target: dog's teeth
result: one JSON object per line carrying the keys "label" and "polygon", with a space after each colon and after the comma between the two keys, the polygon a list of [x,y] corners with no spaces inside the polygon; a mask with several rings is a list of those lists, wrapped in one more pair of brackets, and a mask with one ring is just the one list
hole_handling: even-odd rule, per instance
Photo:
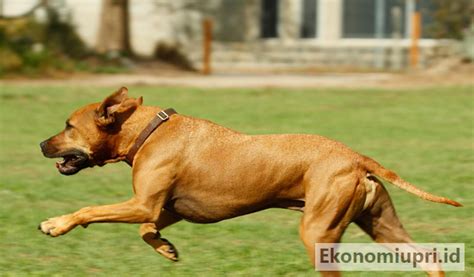
{"label": "dog's teeth", "polygon": [[60,160],[62,161],[57,161],[56,163],[56,167],[59,168],[59,167],[64,165],[66,161],[64,160]]}

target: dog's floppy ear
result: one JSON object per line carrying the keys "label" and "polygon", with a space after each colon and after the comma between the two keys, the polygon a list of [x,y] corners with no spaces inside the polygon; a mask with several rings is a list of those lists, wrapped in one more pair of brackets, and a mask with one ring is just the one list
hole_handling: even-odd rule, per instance
{"label": "dog's floppy ear", "polygon": [[122,87],[117,91],[109,96],[105,99],[103,101],[96,110],[96,124],[101,127],[105,127],[112,124],[116,121],[118,115],[122,114],[136,108],[137,107],[142,104],[143,100],[142,97],[137,99],[128,97],[128,90],[126,87]]}

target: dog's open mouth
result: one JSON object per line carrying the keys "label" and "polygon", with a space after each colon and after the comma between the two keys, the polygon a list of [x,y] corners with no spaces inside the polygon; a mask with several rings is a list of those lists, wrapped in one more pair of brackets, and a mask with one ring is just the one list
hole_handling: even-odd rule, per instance
{"label": "dog's open mouth", "polygon": [[56,162],[56,166],[61,174],[66,175],[71,175],[76,173],[82,169],[89,166],[89,160],[88,155],[80,151],[72,151],[57,156],[62,157],[61,161]]}

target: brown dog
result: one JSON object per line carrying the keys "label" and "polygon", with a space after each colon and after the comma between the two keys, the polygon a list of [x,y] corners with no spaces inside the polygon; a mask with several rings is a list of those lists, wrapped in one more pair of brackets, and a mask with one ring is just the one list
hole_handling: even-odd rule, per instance
{"label": "brown dog", "polygon": [[[101,102],[88,105],[78,110],[67,120],[65,130],[40,144],[45,156],[51,158],[63,157],[62,161],[57,163],[58,172],[67,175],[74,174],[86,167],[101,166],[108,163],[126,160],[132,164],[134,196],[126,202],[110,205],[83,208],[74,213],[49,219],[41,223],[39,227],[42,232],[54,237],[65,234],[78,225],[86,225],[97,222],[114,222],[141,223],[140,233],[144,240],[165,257],[176,261],[178,255],[171,243],[159,236],[160,230],[183,219],[198,223],[212,223],[269,208],[285,208],[303,212],[299,233],[313,263],[315,242],[338,242],[347,226],[354,221],[377,242],[408,242],[412,241],[400,222],[385,188],[375,176],[379,176],[397,186],[426,200],[460,206],[457,202],[422,191],[405,181],[370,158],[359,154],[340,143],[317,135],[245,135],[207,121],[178,114],[167,117],[159,107],[142,106],[142,99],[128,98],[126,88],[122,88]],[[138,144],[138,151],[134,157],[129,155],[137,140],[143,139],[140,134],[156,116],[164,117],[165,122],[149,135],[144,144]]]}

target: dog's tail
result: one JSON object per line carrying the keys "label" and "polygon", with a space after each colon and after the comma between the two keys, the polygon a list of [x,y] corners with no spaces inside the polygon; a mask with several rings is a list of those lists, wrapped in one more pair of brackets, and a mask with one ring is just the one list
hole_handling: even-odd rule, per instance
{"label": "dog's tail", "polygon": [[444,197],[433,195],[418,188],[406,181],[399,177],[396,173],[385,168],[373,159],[367,157],[363,157],[362,163],[365,167],[368,173],[378,176],[400,188],[421,198],[429,201],[448,204],[454,206],[459,207],[463,205],[460,203],[450,199]]}

